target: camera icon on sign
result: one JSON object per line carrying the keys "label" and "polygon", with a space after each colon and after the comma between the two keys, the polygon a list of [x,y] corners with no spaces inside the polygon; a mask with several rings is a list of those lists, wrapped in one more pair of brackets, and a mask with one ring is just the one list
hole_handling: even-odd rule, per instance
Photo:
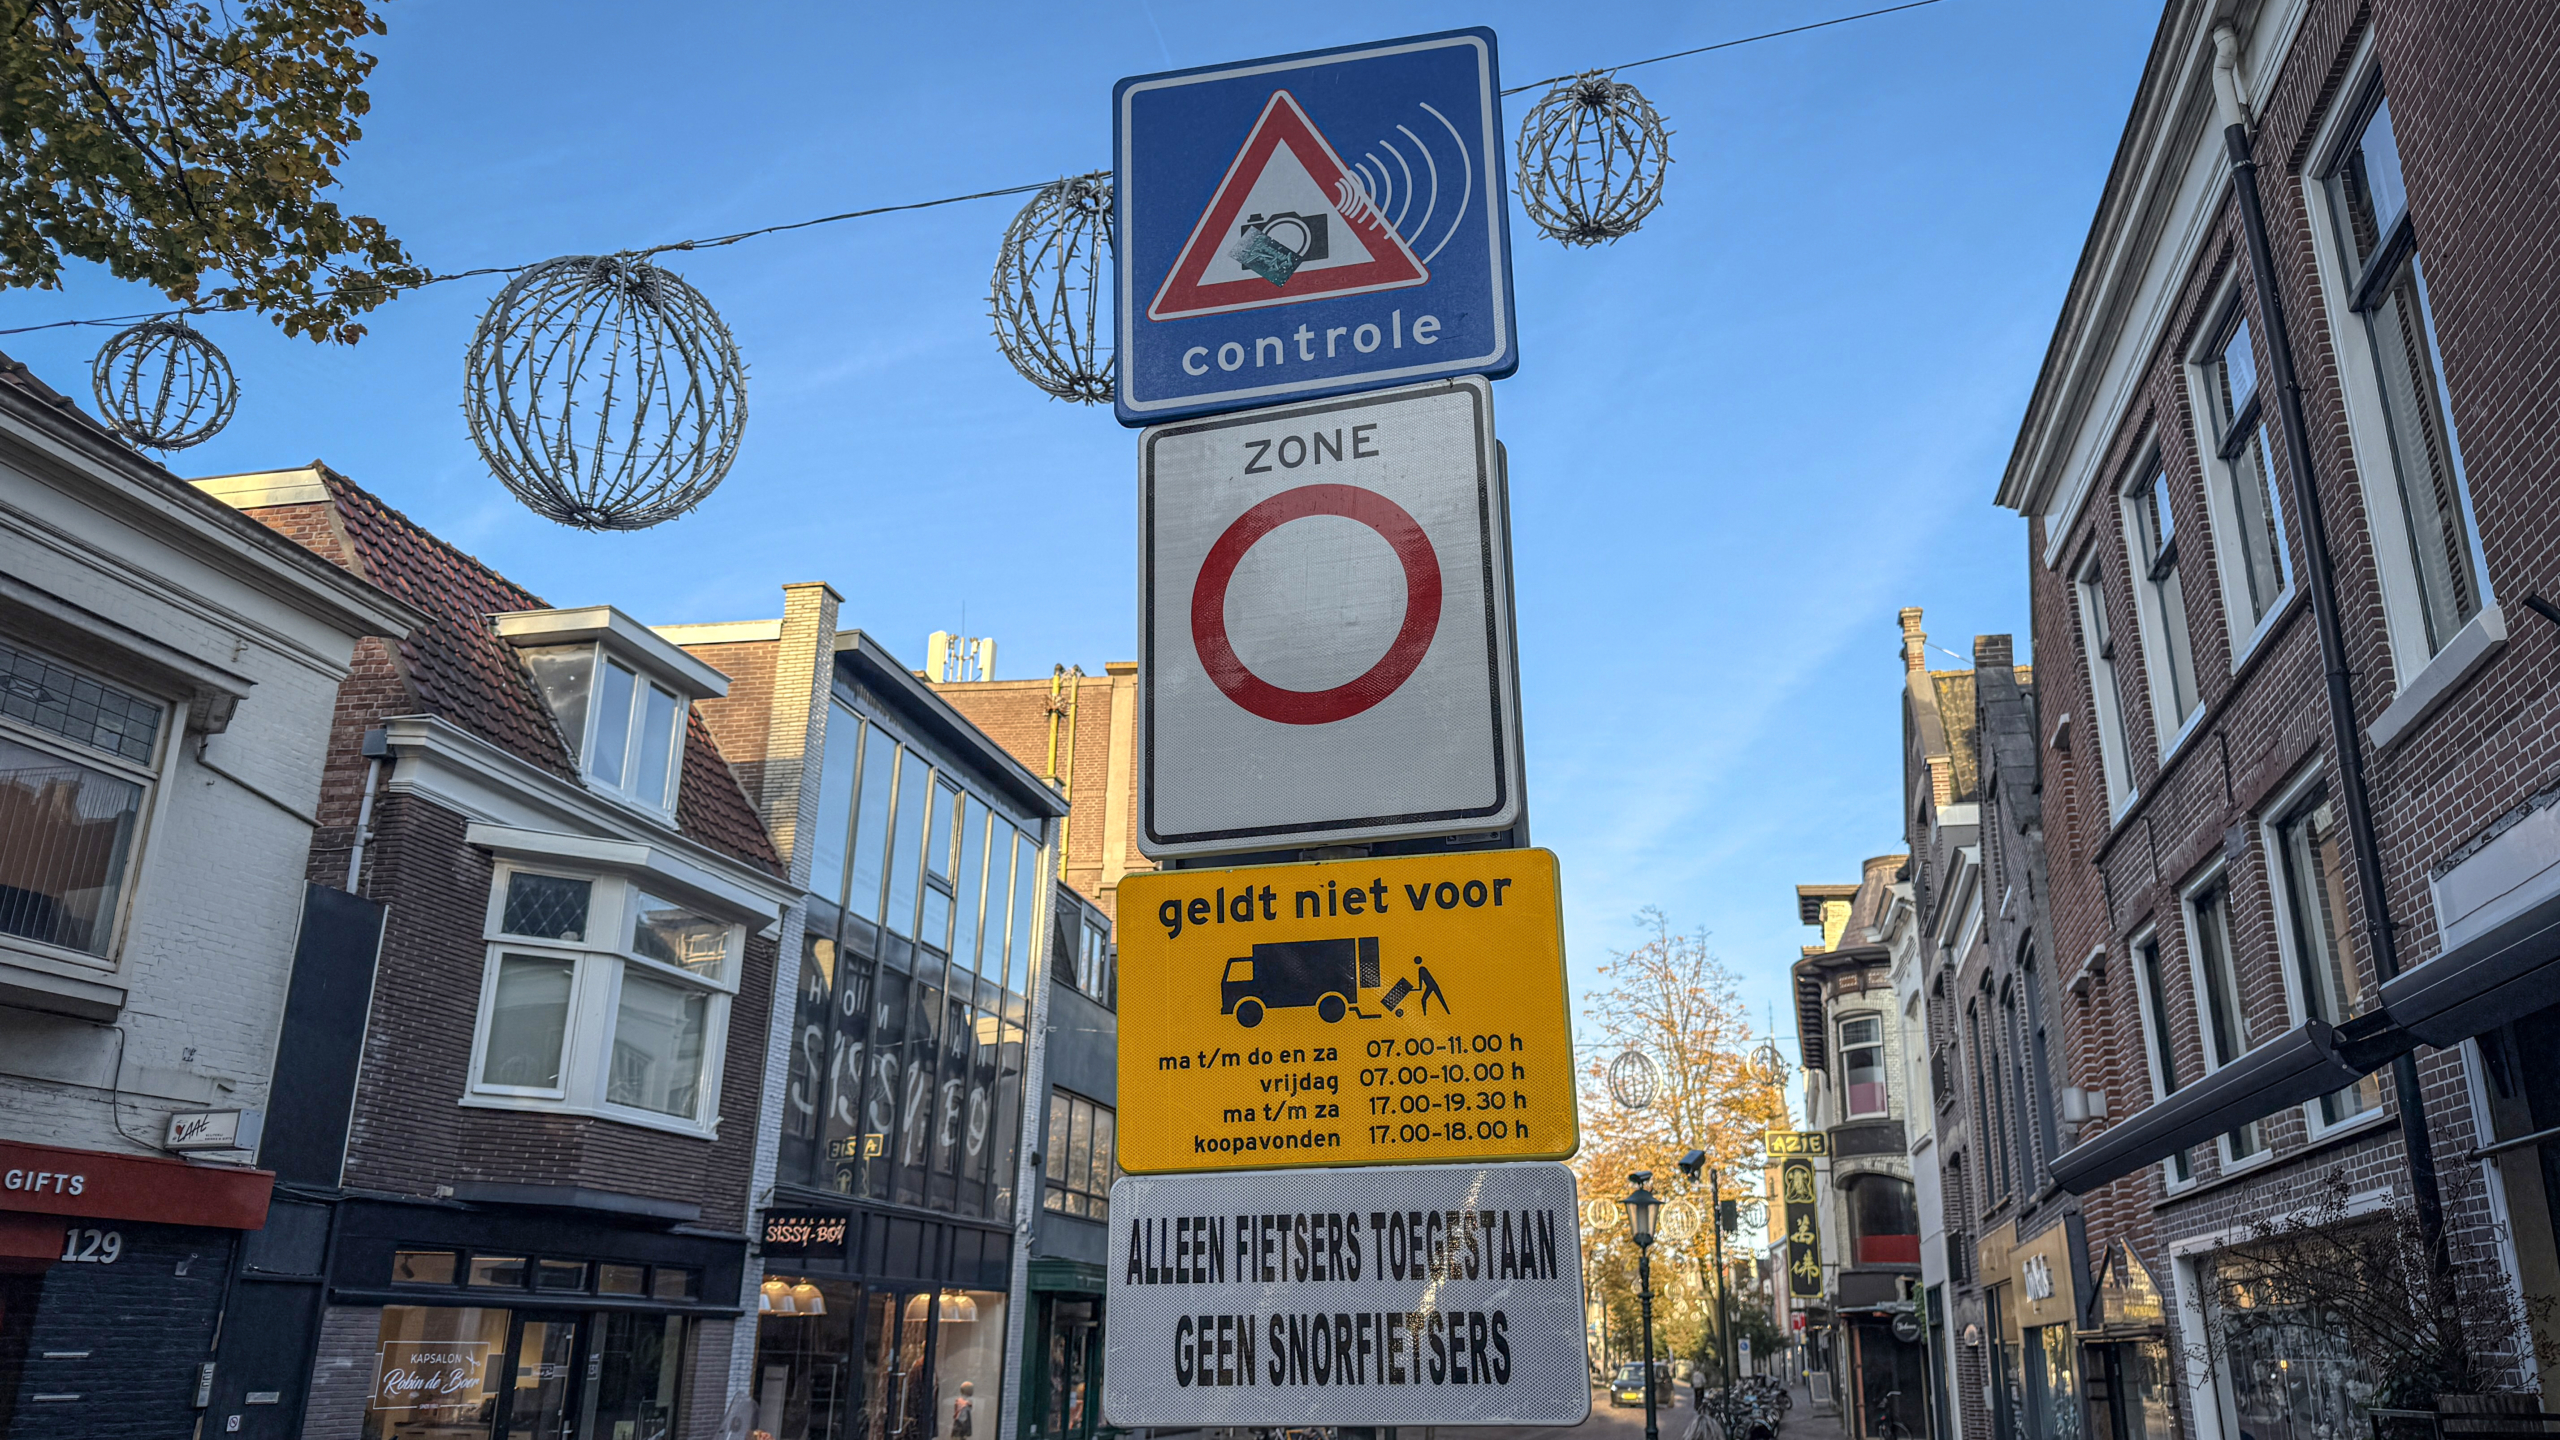
{"label": "camera icon on sign", "polygon": [[1329,252],[1329,216],[1322,214],[1307,215],[1296,212],[1278,211],[1268,214],[1249,214],[1239,227],[1240,240],[1260,235],[1290,252],[1300,264],[1327,259]]}

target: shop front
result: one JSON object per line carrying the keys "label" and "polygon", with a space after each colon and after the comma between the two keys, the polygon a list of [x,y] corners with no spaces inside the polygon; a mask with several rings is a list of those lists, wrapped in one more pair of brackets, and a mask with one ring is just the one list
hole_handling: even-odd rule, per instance
{"label": "shop front", "polygon": [[2110,1243],[2099,1268],[2091,1327],[2081,1332],[2087,1400],[2093,1440],[2178,1440],[2176,1382],[2163,1298],[2148,1268],[2121,1240]]}
{"label": "shop front", "polygon": [[857,1208],[831,1212],[770,1212],[765,1217],[755,1365],[751,1389],[755,1428],[779,1440],[993,1440],[1002,1391],[1011,1241],[1001,1230]]}
{"label": "shop front", "polygon": [[2078,1338],[2076,1266],[2073,1261],[2073,1217],[2067,1216],[2025,1241],[2016,1241],[2014,1221],[1983,1234],[1978,1246],[1980,1280],[1985,1293],[1994,1426],[2000,1437],[2021,1436],[2042,1440],[2081,1440],[2086,1431]]}
{"label": "shop front", "polygon": [[75,1437],[187,1432],[209,1400],[210,1370],[227,1273],[239,1234],[265,1225],[273,1177],[263,1170],[0,1141],[0,1434]]}
{"label": "shop front", "polygon": [[1022,1440],[1092,1440],[1104,1427],[1099,1413],[1103,1376],[1106,1278],[1100,1266],[1063,1258],[1034,1258],[1029,1267],[1031,1322],[1026,1331]]}
{"label": "shop front", "polygon": [[[736,1239],[682,1231],[676,1215],[607,1214],[565,1205],[427,1205],[349,1200],[341,1205],[328,1284],[333,1333],[343,1353],[324,1353],[314,1382],[313,1427],[366,1440],[665,1440],[682,1436],[697,1364],[706,1347],[725,1352],[725,1326],[736,1318],[744,1246]],[[336,1377],[364,1377],[361,1393]]]}

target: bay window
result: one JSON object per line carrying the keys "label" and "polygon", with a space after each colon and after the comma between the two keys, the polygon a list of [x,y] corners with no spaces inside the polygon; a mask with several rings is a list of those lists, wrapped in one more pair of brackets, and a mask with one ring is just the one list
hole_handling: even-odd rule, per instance
{"label": "bay window", "polygon": [[1846,1116],[1853,1118],[1885,1115],[1889,1111],[1880,1018],[1871,1015],[1845,1019],[1839,1024]]}
{"label": "bay window", "polygon": [[727,1014],[736,991],[746,927],[652,892],[635,880],[618,876],[566,875],[511,862],[500,865],[490,904],[487,963],[466,1105],[563,1109],[700,1135],[712,1133]]}
{"label": "bay window", "polygon": [[137,861],[143,823],[155,785],[170,708],[12,642],[0,639],[0,933],[95,961],[112,954],[119,919]]}

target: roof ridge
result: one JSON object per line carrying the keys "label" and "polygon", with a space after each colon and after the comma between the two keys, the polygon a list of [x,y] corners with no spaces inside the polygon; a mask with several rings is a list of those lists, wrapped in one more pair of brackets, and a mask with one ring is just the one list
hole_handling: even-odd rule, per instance
{"label": "roof ridge", "polygon": [[312,467],[335,494],[361,500],[385,517],[398,523],[419,539],[455,559],[467,563],[502,586],[529,601],[524,609],[541,610],[554,608],[547,602],[493,566],[458,547],[324,462],[315,460]]}

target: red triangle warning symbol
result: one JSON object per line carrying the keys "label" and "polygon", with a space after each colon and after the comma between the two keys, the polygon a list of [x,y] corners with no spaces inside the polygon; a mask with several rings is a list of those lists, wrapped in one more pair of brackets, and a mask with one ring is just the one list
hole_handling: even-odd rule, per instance
{"label": "red triangle warning symbol", "polygon": [[1147,312],[1152,321],[1213,314],[1426,284],[1430,273],[1370,200],[1369,194],[1286,90],[1273,93]]}

